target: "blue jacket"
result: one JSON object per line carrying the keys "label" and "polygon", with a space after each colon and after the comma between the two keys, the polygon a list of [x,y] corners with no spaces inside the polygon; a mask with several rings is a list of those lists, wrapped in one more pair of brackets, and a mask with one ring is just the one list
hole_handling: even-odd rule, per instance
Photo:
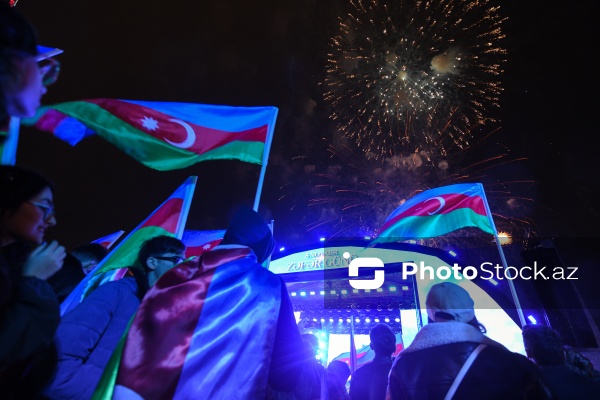
{"label": "blue jacket", "polygon": [[63,316],[55,338],[55,342],[58,353],[58,366],[54,377],[44,392],[44,396],[50,399],[90,399],[113,352],[131,319],[140,304],[140,300],[137,296],[138,286],[134,278],[127,277],[117,281],[105,283],[92,292],[88,297],[72,310]]}

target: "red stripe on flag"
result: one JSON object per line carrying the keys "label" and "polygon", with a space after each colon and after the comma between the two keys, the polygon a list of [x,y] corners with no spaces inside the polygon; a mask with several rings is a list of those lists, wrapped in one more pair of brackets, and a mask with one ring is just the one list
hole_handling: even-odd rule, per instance
{"label": "red stripe on flag", "polygon": [[172,198],[168,200],[147,219],[143,224],[138,227],[138,230],[145,227],[152,226],[160,226],[170,233],[175,234],[183,205],[183,199],[179,198]]}
{"label": "red stripe on flag", "polygon": [[[445,214],[460,208],[470,208],[479,215],[487,216],[483,199],[479,196],[469,196],[462,194],[445,194],[433,197],[422,202],[418,203],[389,220],[384,223],[381,229],[381,233],[405,217],[416,216],[426,216]],[[443,203],[439,200],[443,198]]]}
{"label": "red stripe on flag", "polygon": [[[215,271],[203,271],[202,267],[188,262],[174,268],[164,275],[147,293],[137,312],[127,336],[116,383],[139,390],[138,386],[152,391],[154,385],[159,385],[161,394],[167,393],[173,398],[191,341],[192,336],[205,303],[205,298],[197,294],[207,292]],[[202,275],[201,279],[194,279],[197,275]],[[144,366],[154,366],[149,368]]]}
{"label": "red stripe on flag", "polygon": [[[176,119],[169,115],[156,110],[135,104],[114,99],[92,99],[87,101],[101,107],[140,131],[166,142],[182,143],[188,139],[191,133],[195,134],[195,142],[184,149],[197,154],[201,154],[235,141],[258,142],[266,143],[268,125],[266,125],[239,132],[229,132],[200,126],[190,122]],[[151,128],[149,124],[157,126]],[[188,127],[193,131],[188,132]]]}

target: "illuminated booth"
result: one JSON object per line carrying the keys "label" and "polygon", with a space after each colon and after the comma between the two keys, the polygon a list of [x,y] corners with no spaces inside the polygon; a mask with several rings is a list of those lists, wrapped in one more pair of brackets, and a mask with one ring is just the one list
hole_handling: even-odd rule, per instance
{"label": "illuminated booth", "polygon": [[[420,328],[427,323],[427,315],[424,308],[426,295],[431,285],[444,281],[451,281],[465,288],[474,300],[476,316],[487,328],[489,337],[503,344],[513,351],[524,353],[518,316],[511,300],[487,279],[465,279],[461,273],[447,276],[453,264],[463,265],[459,260],[443,250],[407,243],[386,243],[367,249],[367,242],[359,240],[353,241],[346,240],[323,243],[291,252],[275,254],[268,268],[283,278],[290,294],[297,320],[304,319],[307,328],[319,337],[321,349],[320,358],[325,364],[335,358],[346,359],[350,351],[350,333],[353,332],[359,365],[372,358],[373,352],[368,349],[370,329],[377,323],[383,322],[389,325],[397,335],[397,352],[409,345]],[[349,277],[351,261],[359,258],[376,258],[382,260],[382,266],[361,266],[356,277]],[[348,280],[360,279],[375,287],[378,273],[385,277],[380,287],[371,289],[355,289]]]}

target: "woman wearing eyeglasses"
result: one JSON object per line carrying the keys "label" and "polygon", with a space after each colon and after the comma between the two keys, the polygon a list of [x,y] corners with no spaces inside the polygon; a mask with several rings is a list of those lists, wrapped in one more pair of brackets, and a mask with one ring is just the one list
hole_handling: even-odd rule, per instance
{"label": "woman wearing eyeglasses", "polygon": [[49,377],[53,369],[52,348],[53,337],[60,319],[59,304],[55,293],[46,280],[61,268],[66,254],[65,249],[56,242],[46,243],[44,239],[47,229],[55,225],[52,185],[47,179],[35,172],[18,167],[2,165],[0,169],[0,392],[3,398],[32,398]]}

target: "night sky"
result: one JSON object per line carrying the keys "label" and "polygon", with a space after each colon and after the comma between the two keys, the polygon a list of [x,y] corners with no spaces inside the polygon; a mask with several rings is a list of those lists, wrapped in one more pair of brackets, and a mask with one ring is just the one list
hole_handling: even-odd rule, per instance
{"label": "night sky", "polygon": [[[243,106],[275,106],[280,108],[259,211],[264,218],[273,220],[277,244],[292,247],[334,234],[353,236],[364,234],[364,227],[376,227],[407,194],[399,190],[389,197],[360,196],[350,202],[364,202],[363,206],[346,209],[342,193],[321,205],[312,205],[311,199],[322,198],[323,173],[337,170],[336,185],[356,189],[356,181],[374,181],[369,171],[378,168],[349,141],[338,138],[320,82],[324,79],[329,39],[337,30],[337,17],[348,13],[348,1],[264,1],[246,2],[229,0],[176,2],[154,1],[76,1],[46,2],[20,0],[17,6],[35,25],[42,45],[63,48],[61,77],[42,100],[47,104],[91,98],[113,98]],[[502,2],[501,13],[508,17],[503,29],[506,37],[502,43],[508,52],[501,79],[504,89],[496,115],[499,123],[474,132],[473,148],[453,157],[453,167],[489,184],[491,208],[504,216],[496,221],[518,237],[528,228],[541,237],[597,237],[600,218],[600,177],[597,159],[598,74],[595,61],[598,57],[598,32],[591,1],[579,1],[556,8],[541,0]],[[41,171],[55,183],[58,225],[48,234],[70,248],[121,229],[130,232],[192,174],[199,178],[187,225],[189,229],[225,229],[232,209],[241,204],[252,205],[260,167],[235,161],[201,163],[184,170],[161,172],[146,168],[98,137],[87,138],[74,148],[46,133],[23,127],[16,163]],[[435,180],[416,174],[407,178],[403,190],[423,189]],[[484,169],[466,168],[474,163],[503,153],[503,158]],[[327,146],[343,150],[344,160],[331,156]],[[478,144],[495,127],[498,131]]]}

